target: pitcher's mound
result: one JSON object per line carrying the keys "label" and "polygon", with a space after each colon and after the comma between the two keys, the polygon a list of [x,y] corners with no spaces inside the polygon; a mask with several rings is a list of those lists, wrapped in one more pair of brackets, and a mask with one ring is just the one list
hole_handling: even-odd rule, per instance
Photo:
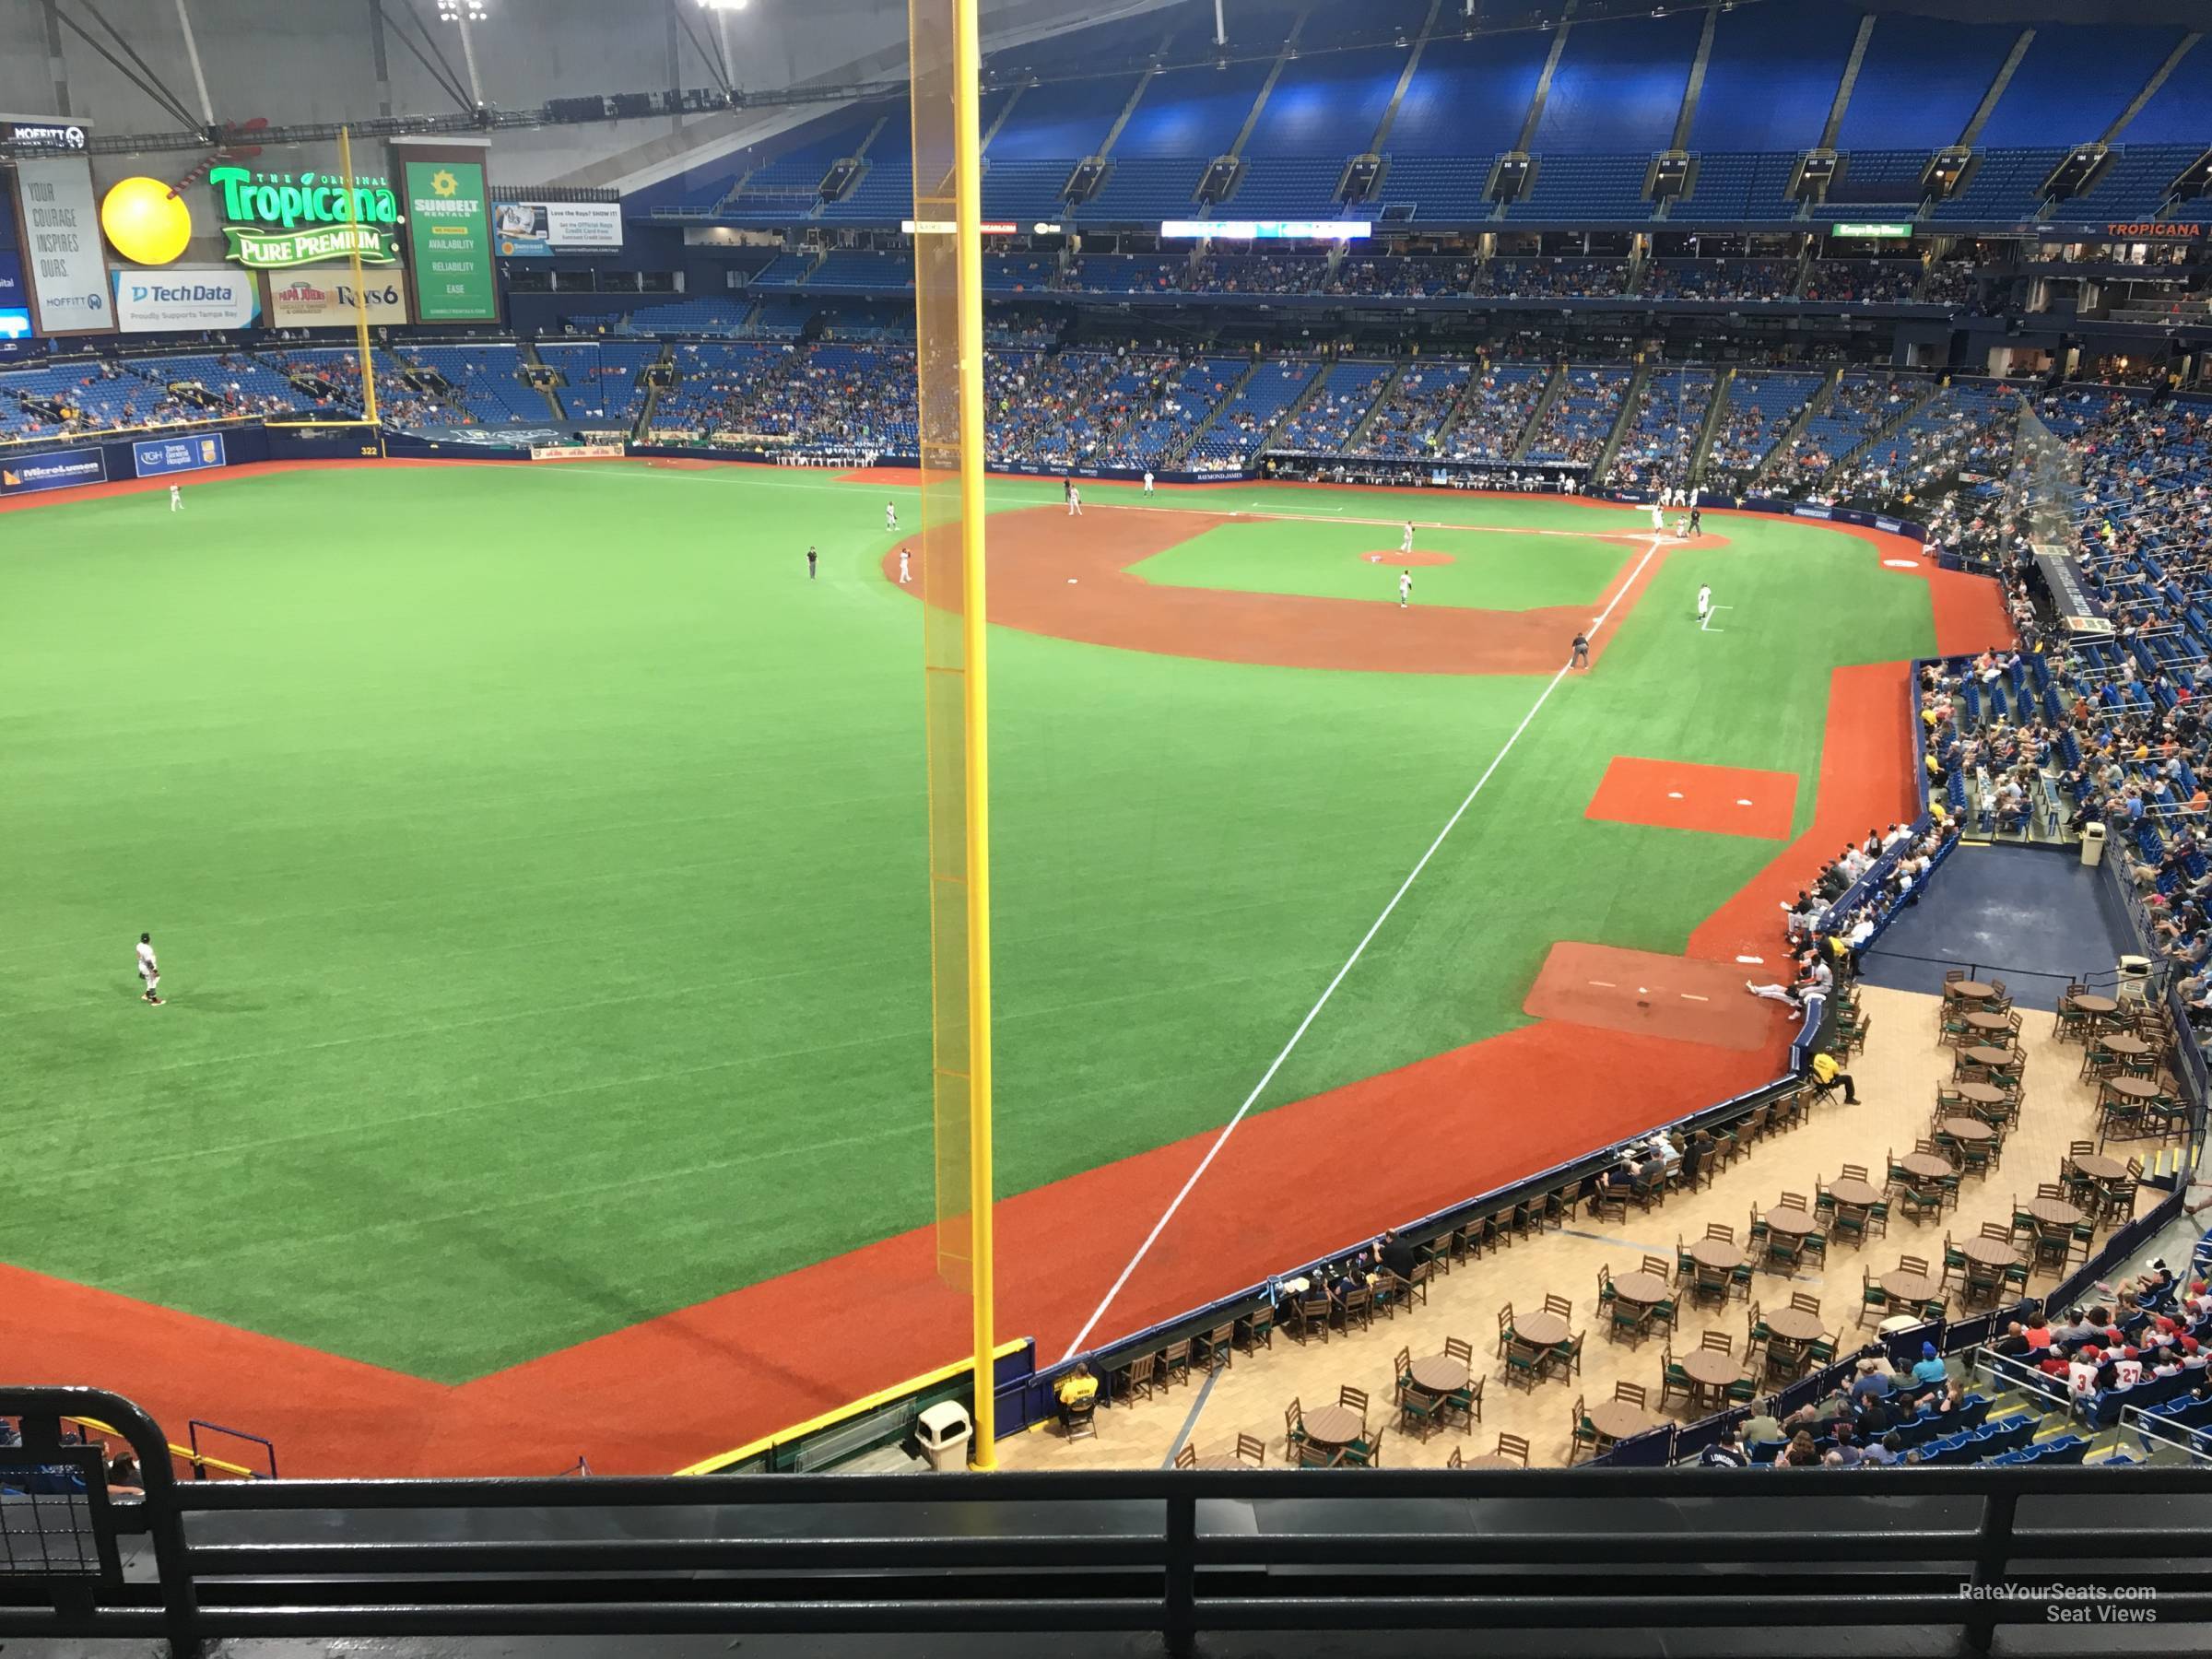
{"label": "pitcher's mound", "polygon": [[1774,1033],[1780,1006],[1753,997],[1746,990],[1744,971],[1737,966],[1570,941],[1554,943],[1523,1006],[1527,1014],[1620,1031],[1675,1039],[1740,1051],[1767,1047]]}
{"label": "pitcher's mound", "polygon": [[1378,565],[1395,565],[1402,568],[1444,566],[1455,563],[1455,557],[1446,553],[1417,550],[1413,552],[1369,552],[1359,555],[1361,561]]}

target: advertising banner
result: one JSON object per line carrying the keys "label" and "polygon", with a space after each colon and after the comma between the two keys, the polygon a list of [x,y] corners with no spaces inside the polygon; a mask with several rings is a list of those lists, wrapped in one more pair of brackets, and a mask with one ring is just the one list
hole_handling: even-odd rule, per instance
{"label": "advertising banner", "polygon": [[107,477],[102,452],[97,448],[49,453],[0,464],[0,495],[14,495],[104,482]]}
{"label": "advertising banner", "polygon": [[549,257],[558,253],[618,251],[623,246],[622,217],[618,204],[519,202],[503,201],[494,204],[494,224],[498,253],[502,257]]}
{"label": "advertising banner", "polygon": [[[306,268],[269,276],[269,326],[280,328],[355,328],[359,311],[349,265]],[[406,286],[401,273],[395,270],[362,273],[369,323],[378,327],[409,321]]]}
{"label": "advertising banner", "polygon": [[394,145],[394,149],[406,205],[407,241],[420,322],[497,321],[498,310],[482,150]]}
{"label": "advertising banner", "polygon": [[252,273],[220,265],[206,266],[176,266],[156,271],[126,268],[114,273],[116,321],[121,331],[127,334],[241,328],[253,324],[260,312],[256,281]]}
{"label": "advertising banner", "polygon": [[109,333],[114,326],[89,160],[80,157],[25,158],[16,161],[21,253],[32,293],[31,312],[39,333],[50,335]]}
{"label": "advertising banner", "polygon": [[555,462],[624,457],[627,447],[620,443],[589,443],[562,445],[531,445],[529,452],[532,460]]}
{"label": "advertising banner", "polygon": [[133,451],[135,474],[140,478],[220,467],[228,465],[222,433],[206,433],[171,439],[134,442]]}

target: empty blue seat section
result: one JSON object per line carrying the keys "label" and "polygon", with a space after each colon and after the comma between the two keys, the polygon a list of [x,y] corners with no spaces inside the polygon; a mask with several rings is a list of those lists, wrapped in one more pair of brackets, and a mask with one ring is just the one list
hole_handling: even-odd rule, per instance
{"label": "empty blue seat section", "polygon": [[2182,59],[2166,80],[2117,135],[2115,141],[2134,145],[2166,144],[2187,145],[2201,152],[2212,132],[2212,49],[2201,39]]}
{"label": "empty blue seat section", "polygon": [[2018,26],[1983,26],[1885,12],[1877,19],[1835,144],[1840,150],[1924,146],[1930,149],[1957,143],[2018,35]]}
{"label": "empty blue seat section", "polygon": [[726,158],[643,187],[623,196],[624,207],[633,211],[649,211],[655,208],[711,209],[720,203],[736,182],[742,171],[737,159]]}
{"label": "empty blue seat section", "polygon": [[1988,147],[2082,143],[2099,138],[2144,87],[2180,37],[2178,29],[2038,23],[2035,37],[1975,142]]}
{"label": "empty blue seat section", "polygon": [[1014,160],[995,159],[987,156],[983,162],[983,217],[1018,219],[1057,217],[1061,211],[1061,193],[1073,169],[1074,160],[1066,158]]}
{"label": "empty blue seat section", "polygon": [[1546,155],[1663,150],[1668,146],[1702,28],[1703,11],[1690,8],[1665,16],[1571,27],[1549,88],[1531,151]]}
{"label": "empty blue seat section", "polygon": [[[1116,76],[1092,80],[1075,80],[1030,87],[1022,95],[984,151],[989,163],[1051,159],[1071,162],[1097,152],[1135,86],[1135,77]],[[1068,166],[1060,169],[1060,182],[1065,182]]]}
{"label": "empty blue seat section", "polygon": [[[1333,199],[1345,165],[1341,156],[1260,159],[1249,163],[1244,178],[1226,206],[1239,218],[1331,218],[1347,213]],[[1359,213],[1364,218],[1369,210],[1363,204]]]}
{"label": "empty blue seat section", "polygon": [[841,202],[824,204],[819,218],[881,222],[912,217],[913,210],[911,116],[904,101],[891,106],[873,106],[886,123],[867,147],[865,171]]}
{"label": "empty blue seat section", "polygon": [[1170,27],[1160,13],[1154,12],[1114,22],[1074,30],[984,53],[983,68],[986,80],[1038,74],[1075,75],[1096,70],[1100,65],[1140,59],[1157,48]]}
{"label": "empty blue seat section", "polygon": [[806,282],[811,288],[839,288],[880,291],[912,286],[913,269],[911,256],[869,251],[843,249],[831,251]]}
{"label": "empty blue seat section", "polygon": [[[1312,8],[1298,41],[1302,51],[1388,40],[1402,31],[1410,41],[1430,11],[1427,0],[1358,0],[1358,4],[1330,5]],[[1233,20],[1242,6],[1233,4],[1227,14]],[[1253,32],[1231,24],[1241,36]]]}
{"label": "empty blue seat section", "polygon": [[780,253],[771,262],[752,275],[750,286],[756,288],[796,286],[806,275],[813,262],[806,254]]}
{"label": "empty blue seat section", "polygon": [[1642,194],[1652,160],[1648,152],[1626,155],[1549,155],[1539,157],[1535,180],[1527,198],[1510,208],[1512,220],[1553,219],[1599,219],[1646,220],[1653,208]]}
{"label": "empty blue seat section", "polygon": [[811,195],[833,162],[856,151],[884,111],[879,105],[863,111],[848,110],[797,130],[780,152],[752,171],[731,206],[750,214],[758,202],[763,206],[794,194]]}
{"label": "empty blue seat section", "polygon": [[1193,197],[1205,171],[1206,161],[1189,155],[1160,159],[1117,159],[1100,194],[1077,210],[1077,216],[1088,222],[1118,221],[1136,222],[1194,216]]}
{"label": "empty blue seat section", "polygon": [[1794,216],[1797,205],[1786,194],[1797,156],[1793,152],[1780,153],[1704,153],[1698,158],[1698,171],[1688,196],[1676,202],[1669,209],[1669,218],[1677,223],[1719,220],[1783,220]]}
{"label": "empty blue seat section", "polygon": [[2041,185],[2069,152],[2063,147],[2041,147],[1982,154],[1974,173],[1963,190],[1936,207],[1936,218],[2030,218],[2040,201]]}
{"label": "empty blue seat section", "polygon": [[1171,157],[1208,159],[1226,152],[1241,129],[1272,65],[1266,60],[1230,64],[1224,71],[1209,65],[1167,71],[1154,77],[1116,143],[1113,156],[1124,160]]}
{"label": "empty blue seat section", "polygon": [[1848,153],[1841,177],[1831,186],[1822,206],[1815,209],[1818,217],[1851,218],[1865,218],[1865,209],[1876,206],[1894,208],[1903,212],[1916,207],[1922,196],[1922,177],[1929,159],[1929,151],[1916,150],[1866,150]]}
{"label": "empty blue seat section", "polygon": [[1242,153],[1251,157],[1329,155],[1339,159],[1367,149],[1394,88],[1407,53],[1393,47],[1326,53],[1286,63]]}
{"label": "empty blue seat section", "polygon": [[1512,148],[1524,124],[1552,38],[1547,32],[1531,30],[1470,40],[1431,40],[1400,104],[1387,145],[1393,155],[1488,156]]}
{"label": "empty blue seat section", "polygon": [[2157,211],[2171,182],[2202,153],[2202,144],[2163,145],[2130,145],[2118,150],[2102,178],[2075,203],[2091,215],[2127,218],[2145,218]]}
{"label": "empty blue seat section", "polygon": [[1466,158],[1397,153],[1394,134],[1387,171],[1376,198],[1362,208],[1390,206],[1413,207],[1416,222],[1459,222],[1487,218],[1493,206],[1482,198],[1495,158],[1488,153]]}
{"label": "empty blue seat section", "polygon": [[1718,19],[1688,147],[1707,151],[1801,150],[1817,145],[1848,56],[1853,32],[1852,20],[1830,6],[1806,4],[1806,0],[1767,0],[1766,4],[1722,12]]}

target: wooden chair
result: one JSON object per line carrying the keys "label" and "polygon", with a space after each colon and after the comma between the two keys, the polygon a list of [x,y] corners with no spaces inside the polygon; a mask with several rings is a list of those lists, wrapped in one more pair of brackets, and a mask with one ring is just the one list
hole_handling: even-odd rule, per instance
{"label": "wooden chair", "polygon": [[1236,1322],[1235,1342],[1249,1354],[1264,1347],[1271,1350],[1276,1324],[1276,1311],[1272,1308],[1262,1308],[1243,1316]]}
{"label": "wooden chair", "polygon": [[1716,1330],[1709,1330],[1700,1335],[1700,1351],[1715,1351],[1733,1357],[1735,1353],[1733,1339],[1727,1333]]}
{"label": "wooden chair", "polygon": [[1525,1468],[1528,1464],[1532,1443],[1523,1436],[1502,1431],[1499,1435],[1494,1455],[1515,1459]]}
{"label": "wooden chair", "polygon": [[1285,1409],[1286,1435],[1287,1443],[1293,1448],[1307,1439],[1302,1420],[1302,1411],[1300,1398],[1294,1397]]}
{"label": "wooden chair", "polygon": [[1216,1326],[1212,1331],[1194,1339],[1194,1358],[1211,1372],[1228,1369],[1233,1362],[1236,1330],[1235,1322]]}
{"label": "wooden chair", "polygon": [[1446,1337],[1443,1346],[1443,1352],[1448,1359],[1455,1359],[1471,1367],[1473,1359],[1473,1351],[1470,1344],[1464,1339],[1456,1337]]}
{"label": "wooden chair", "polygon": [[1455,1413],[1459,1418],[1460,1426],[1464,1430],[1481,1420],[1481,1409],[1485,1379],[1471,1374],[1466,1385],[1443,1396],[1442,1403],[1447,1419]]}
{"label": "wooden chair", "polygon": [[1665,1257],[1647,1254],[1641,1257],[1641,1271],[1659,1278],[1664,1282],[1670,1277]]}
{"label": "wooden chair", "polygon": [[1356,1286],[1345,1294],[1340,1308],[1344,1332],[1348,1335],[1355,1325],[1363,1330],[1371,1328],[1374,1306],[1374,1293],[1371,1287]]}
{"label": "wooden chair", "polygon": [[1196,1447],[1186,1441],[1174,1455],[1173,1467],[1179,1470],[1194,1469],[1199,1462]]}
{"label": "wooden chair", "polygon": [[1338,1403],[1340,1406],[1357,1411],[1364,1421],[1368,1414],[1370,1403],[1368,1392],[1347,1384],[1340,1386]]}
{"label": "wooden chair", "polygon": [[1822,1312],[1820,1299],[1809,1292],[1792,1290],[1790,1298],[1790,1305],[1793,1310],[1806,1312],[1818,1316]]}
{"label": "wooden chair", "polygon": [[1867,1167],[1855,1164],[1846,1163],[1841,1165],[1839,1179],[1852,1179],[1870,1182],[1870,1175]]}
{"label": "wooden chair", "polygon": [[1334,1304],[1324,1291],[1309,1290],[1296,1296],[1291,1305],[1295,1320],[1291,1332],[1302,1345],[1317,1334],[1324,1346],[1329,1339],[1334,1314]]}
{"label": "wooden chair", "polygon": [[1718,1240],[1733,1246],[1735,1242],[1735,1235],[1734,1228],[1728,1224],[1717,1222],[1710,1222],[1706,1224],[1705,1237],[1710,1240]]}
{"label": "wooden chair", "polygon": [[1504,1357],[1513,1336],[1513,1306],[1509,1302],[1502,1306],[1498,1315],[1497,1352],[1500,1358]]}
{"label": "wooden chair", "polygon": [[1394,1358],[1393,1366],[1394,1386],[1394,1397],[1402,1399],[1407,1389],[1412,1386],[1411,1372],[1411,1359],[1409,1347],[1401,1347]]}
{"label": "wooden chair", "polygon": [[1260,1438],[1244,1431],[1238,1431],[1234,1455],[1241,1461],[1257,1466],[1265,1466],[1266,1448],[1265,1441]]}
{"label": "wooden chair", "polygon": [[1160,1380],[1163,1392],[1179,1382],[1186,1385],[1190,1382],[1192,1368],[1192,1342],[1187,1338],[1170,1345],[1162,1350],[1160,1357]]}
{"label": "wooden chair", "polygon": [[1447,1469],[1461,1469],[1464,1465],[1464,1460],[1462,1449],[1455,1446],[1445,1465]]}
{"label": "wooden chair", "polygon": [[1554,1293],[1547,1293],[1544,1298],[1544,1312],[1566,1318],[1572,1318],[1573,1305],[1570,1299]]}
{"label": "wooden chair", "polygon": [[1438,1428],[1442,1406],[1442,1396],[1431,1394],[1416,1385],[1409,1383],[1400,1390],[1398,1404],[1400,1427],[1424,1441]]}
{"label": "wooden chair", "polygon": [[1663,1352],[1662,1377],[1660,1398],[1662,1409],[1669,1397],[1678,1394],[1686,1406],[1692,1403],[1696,1385],[1688,1374],[1675,1359],[1670,1347]]}
{"label": "wooden chair", "polygon": [[1602,1434],[1587,1416],[1585,1397],[1578,1395],[1571,1409],[1570,1465],[1575,1464],[1585,1452],[1594,1454],[1610,1442],[1609,1438]]}
{"label": "wooden chair", "polygon": [[1303,1468],[1326,1468],[1341,1466],[1346,1460],[1343,1449],[1332,1446],[1324,1446],[1310,1441],[1300,1441],[1294,1449],[1294,1460],[1296,1466]]}
{"label": "wooden chair", "polygon": [[1370,1435],[1344,1449],[1342,1463],[1344,1466],[1374,1468],[1381,1466],[1382,1445],[1386,1430],[1379,1426]]}
{"label": "wooden chair", "polygon": [[1068,1441],[1096,1437],[1097,1432],[1095,1420],[1098,1400],[1095,1394],[1088,1398],[1073,1404],[1066,1407],[1064,1424],[1064,1435]]}
{"label": "wooden chair", "polygon": [[1149,1398],[1159,1386],[1156,1377],[1158,1359],[1155,1355],[1144,1355],[1132,1359],[1119,1373],[1121,1397],[1126,1402],[1143,1398]]}
{"label": "wooden chair", "polygon": [[1560,1371],[1561,1374],[1579,1375],[1582,1371],[1583,1346],[1587,1333],[1573,1333],[1567,1341],[1553,1346],[1548,1354],[1547,1365]]}

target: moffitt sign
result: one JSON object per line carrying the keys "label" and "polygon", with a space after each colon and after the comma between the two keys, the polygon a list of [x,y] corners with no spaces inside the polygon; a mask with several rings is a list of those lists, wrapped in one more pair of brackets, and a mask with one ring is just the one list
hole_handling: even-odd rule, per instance
{"label": "moffitt sign", "polygon": [[344,178],[307,171],[297,174],[256,173],[230,165],[211,170],[208,182],[218,194],[229,259],[253,268],[280,268],[347,257],[357,252],[364,262],[387,265],[397,261],[390,229],[398,223],[397,199],[385,180],[356,177],[349,189]]}

